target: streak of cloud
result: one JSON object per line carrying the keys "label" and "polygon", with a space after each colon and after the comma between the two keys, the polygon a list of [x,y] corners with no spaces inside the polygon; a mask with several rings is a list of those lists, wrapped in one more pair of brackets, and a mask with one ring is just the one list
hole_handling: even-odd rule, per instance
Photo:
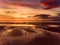
{"label": "streak of cloud", "polygon": [[0,2],[2,2],[13,5],[24,6],[30,7],[37,8],[49,9],[53,8],[60,7],[60,0],[0,0]]}

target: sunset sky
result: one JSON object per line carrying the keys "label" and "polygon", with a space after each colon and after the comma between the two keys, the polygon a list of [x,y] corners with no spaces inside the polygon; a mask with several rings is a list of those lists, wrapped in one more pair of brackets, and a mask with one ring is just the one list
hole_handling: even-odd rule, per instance
{"label": "sunset sky", "polygon": [[[60,13],[60,0],[0,0],[0,15],[8,15],[6,16],[10,15],[8,16],[19,17],[24,17],[33,16],[39,14],[50,14],[52,16],[56,16],[56,13]],[[52,2],[53,2],[53,3],[52,4]]]}

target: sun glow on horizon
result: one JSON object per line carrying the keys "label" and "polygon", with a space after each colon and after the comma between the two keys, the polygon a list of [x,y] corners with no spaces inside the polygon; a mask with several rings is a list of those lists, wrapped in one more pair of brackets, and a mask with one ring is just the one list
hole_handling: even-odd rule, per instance
{"label": "sun glow on horizon", "polygon": [[[13,5],[2,3],[2,7],[0,7],[0,15],[4,15],[9,16],[20,18],[20,17],[27,18],[30,16],[33,16],[39,14],[51,14],[51,16],[55,16],[55,12],[47,10],[38,9],[34,9],[29,7],[23,6],[19,6]],[[4,5],[7,5],[5,7],[10,7],[8,8],[1,8],[5,6]],[[1,4],[0,3],[0,5],[1,5]]]}

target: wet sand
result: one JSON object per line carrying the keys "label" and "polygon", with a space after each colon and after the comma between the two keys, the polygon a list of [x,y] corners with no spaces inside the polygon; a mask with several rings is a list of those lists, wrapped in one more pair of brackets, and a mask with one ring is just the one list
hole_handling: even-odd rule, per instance
{"label": "wet sand", "polygon": [[[7,26],[6,28],[5,26],[3,30],[0,29],[0,45],[60,45],[60,33],[47,30],[46,30],[39,28],[34,27],[34,28],[31,26]],[[3,26],[2,25],[2,27],[3,27]]]}

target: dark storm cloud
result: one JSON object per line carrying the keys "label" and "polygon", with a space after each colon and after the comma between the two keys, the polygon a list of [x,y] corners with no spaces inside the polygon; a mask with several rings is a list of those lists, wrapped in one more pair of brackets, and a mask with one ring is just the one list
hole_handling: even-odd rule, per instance
{"label": "dark storm cloud", "polygon": [[11,4],[16,5],[20,5],[18,6],[22,5],[20,6],[26,6],[36,8],[41,8],[41,7],[45,9],[49,9],[59,7],[60,5],[60,0],[0,0],[0,1]]}
{"label": "dark storm cloud", "polygon": [[53,8],[60,7],[60,0],[42,0],[40,4],[42,6],[46,8],[44,9],[49,9]]}

